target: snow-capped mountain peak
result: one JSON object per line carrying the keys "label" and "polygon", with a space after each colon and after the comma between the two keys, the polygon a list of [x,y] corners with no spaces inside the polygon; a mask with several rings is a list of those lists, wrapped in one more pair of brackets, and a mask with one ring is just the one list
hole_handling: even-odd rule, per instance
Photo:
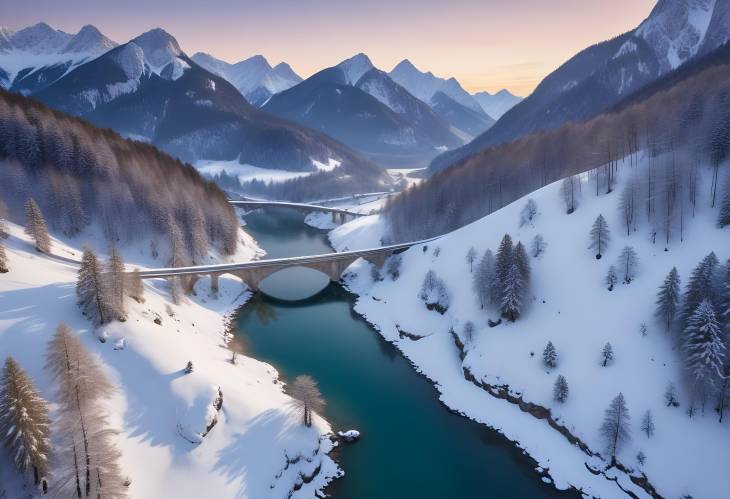
{"label": "snow-capped mountain peak", "polygon": [[503,89],[493,94],[483,91],[473,94],[474,99],[477,101],[484,111],[488,115],[496,120],[522,100],[522,98],[514,95],[506,89]]}
{"label": "snow-capped mountain peak", "polygon": [[131,41],[143,50],[147,62],[155,72],[159,72],[166,66],[176,58],[184,55],[176,39],[164,30],[160,28],[155,28],[136,37]]}
{"label": "snow-capped mountain peak", "polygon": [[70,40],[73,36],[60,30],[54,29],[46,23],[41,22],[31,26],[27,27],[13,33],[11,38],[12,48],[36,54],[45,53],[58,53]]}
{"label": "snow-capped mountain peak", "polygon": [[337,65],[344,73],[348,84],[353,85],[367,72],[374,67],[374,66],[368,56],[363,53],[359,53],[354,56],[341,62]]}
{"label": "snow-capped mountain peak", "polygon": [[64,48],[64,52],[69,53],[86,53],[101,54],[117,46],[115,42],[111,40],[104,35],[93,25],[86,25],[81,28],[77,34],[72,37]]}

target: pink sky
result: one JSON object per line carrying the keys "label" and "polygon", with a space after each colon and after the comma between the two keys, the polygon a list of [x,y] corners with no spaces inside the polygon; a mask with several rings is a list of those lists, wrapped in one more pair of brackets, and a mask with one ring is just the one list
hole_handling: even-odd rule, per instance
{"label": "pink sky", "polygon": [[543,77],[581,49],[634,28],[649,14],[655,0],[449,0],[372,0],[365,2],[338,0],[211,0],[204,2],[189,0],[126,1],[84,0],[35,0],[31,2],[0,0],[1,23],[14,29],[41,21],[73,33],[89,22],[118,42],[123,42],[148,29],[159,26],[173,34],[189,55],[202,50],[231,63],[261,53],[273,64],[286,60],[303,78],[359,52],[368,54],[376,66],[388,71],[403,58],[409,58],[420,70],[429,70],[439,76],[455,76],[468,91],[488,90],[492,92],[505,87],[520,95],[527,95]]}

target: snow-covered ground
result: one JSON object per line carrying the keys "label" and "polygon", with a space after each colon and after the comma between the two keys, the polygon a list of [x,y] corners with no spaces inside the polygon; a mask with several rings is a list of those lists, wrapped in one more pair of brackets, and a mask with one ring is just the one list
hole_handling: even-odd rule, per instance
{"label": "snow-covered ground", "polygon": [[[347,210],[355,213],[366,214],[371,216],[382,210],[386,203],[388,198],[388,194],[376,194],[376,195],[355,199],[344,199],[337,202],[329,203],[327,205]],[[331,213],[319,212],[310,212],[305,218],[305,223],[313,227],[326,230],[334,229],[342,225],[337,217],[333,222]]]}
{"label": "snow-covered ground", "polygon": [[387,170],[393,179],[397,181],[400,180],[405,180],[408,188],[423,181],[425,178],[420,178],[414,175],[426,169],[424,166],[419,168],[391,168]]}
{"label": "snow-covered ground", "polygon": [[[0,275],[0,361],[11,354],[31,376],[45,398],[53,403],[57,394],[44,366],[45,348],[60,320],[65,322],[80,334],[86,347],[99,356],[118,389],[108,403],[112,424],[121,431],[116,441],[122,452],[121,467],[131,481],[129,497],[142,498],[179,497],[238,497],[259,498],[312,497],[341,472],[328,454],[333,445],[325,435],[332,432],[328,422],[315,416],[313,428],[304,427],[291,399],[284,392],[276,370],[270,365],[240,354],[234,366],[225,345],[226,318],[250,296],[240,281],[230,276],[221,276],[219,293],[211,296],[209,278],[203,278],[195,285],[195,294],[176,305],[170,301],[164,281],[148,281],[145,285],[145,303],[127,300],[128,317],[126,322],[115,322],[95,332],[76,306],[75,283],[82,237],[70,242],[54,241],[54,256],[48,257],[35,252],[21,227],[8,223],[11,235],[6,241],[10,272]],[[28,494],[10,464],[4,451],[0,455],[0,497],[24,497]],[[129,267],[154,263],[145,244],[122,248]],[[252,259],[260,253],[253,240],[242,234],[245,244],[235,259]],[[212,406],[220,391],[224,401],[219,413]],[[189,360],[194,363],[194,372],[186,375],[182,371]],[[213,416],[217,416],[217,424],[202,438]],[[104,344],[97,337],[109,335]]]}
{"label": "snow-covered ground", "polygon": [[[480,383],[509,387],[509,394],[548,408],[553,418],[595,452],[604,453],[599,430],[606,406],[621,391],[625,396],[631,416],[632,440],[617,456],[638,477],[643,471],[662,496],[706,498],[725,496],[730,489],[730,423],[719,423],[713,402],[708,402],[706,412],[690,419],[685,412],[690,398],[683,384],[683,369],[675,341],[653,318],[657,289],[674,265],[685,284],[694,266],[712,250],[723,263],[730,255],[729,233],[716,227],[717,211],[709,208],[708,185],[701,185],[696,218],[686,217],[683,243],[676,233],[666,252],[660,235],[652,245],[642,205],[638,231],[627,236],[619,214],[620,182],[630,171],[628,164],[621,166],[619,184],[612,194],[595,197],[595,185],[585,174],[581,179],[583,197],[576,212],[567,216],[560,194],[560,182],[552,184],[424,247],[414,247],[404,253],[400,278],[373,283],[369,264],[361,260],[353,265],[346,286],[359,296],[355,308],[435,383],[446,406],[499,430],[530,454],[551,477],[558,488],[575,487],[594,497],[624,497],[616,482],[588,471],[586,464],[604,470],[606,463],[587,454],[543,420],[520,410],[516,404],[494,397],[464,377],[467,368]],[[505,232],[529,248],[535,234],[541,233],[548,245],[541,258],[531,258],[532,282],[527,309],[519,321],[490,328],[486,320],[499,318],[495,307],[482,310],[472,289],[472,276],[465,256],[471,246],[481,255],[488,248],[495,252]],[[377,215],[347,223],[329,234],[333,245],[339,250],[378,246],[383,233],[381,218]],[[444,316],[428,310],[417,296],[427,270],[432,269],[444,280],[451,296],[451,306]],[[627,244],[636,248],[640,263],[635,281],[608,291],[604,283],[607,270]],[[612,243],[599,261],[588,248],[588,232],[599,213],[604,215],[612,232]],[[462,363],[450,329],[460,333],[467,320],[477,325],[473,340]],[[519,227],[520,212],[529,197],[536,201],[540,211],[532,226]],[[552,388],[558,374],[566,377],[571,392],[564,405],[553,401]],[[613,468],[605,473],[639,497],[648,497],[626,474]],[[555,345],[559,358],[557,367],[549,370],[542,364],[542,352],[549,340]],[[641,416],[650,408],[656,425],[656,436],[649,438],[639,430]],[[662,396],[669,381],[677,386],[681,407],[667,407]],[[600,366],[600,351],[610,340],[616,360],[607,367]],[[635,457],[640,450],[646,455],[646,465],[640,466]],[[643,322],[648,329],[645,337],[639,330]]]}
{"label": "snow-covered ground", "polygon": [[201,173],[205,175],[214,175],[224,171],[233,176],[237,176],[240,182],[246,182],[254,180],[258,180],[266,182],[281,182],[292,179],[309,176],[312,172],[297,172],[278,169],[261,168],[251,165],[239,163],[237,160],[226,161],[206,160],[195,161],[194,167]]}

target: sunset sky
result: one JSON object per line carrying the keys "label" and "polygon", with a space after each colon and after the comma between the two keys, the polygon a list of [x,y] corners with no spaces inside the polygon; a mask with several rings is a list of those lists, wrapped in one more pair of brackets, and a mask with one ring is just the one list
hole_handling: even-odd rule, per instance
{"label": "sunset sky", "polygon": [[155,0],[34,0],[30,1],[0,0],[0,24],[16,29],[41,21],[68,32],[76,32],[83,24],[93,24],[115,41],[124,42],[144,31],[159,26],[173,34],[188,55],[202,50],[231,63],[261,53],[273,64],[286,60],[303,78],[359,52],[368,54],[376,66],[388,71],[403,58],[409,58],[420,70],[429,70],[439,76],[455,76],[468,91],[487,90],[492,92],[505,87],[519,95],[527,95],[543,77],[580,49],[633,28],[649,14],[656,0],[438,0],[373,0],[356,2],[329,0]]}

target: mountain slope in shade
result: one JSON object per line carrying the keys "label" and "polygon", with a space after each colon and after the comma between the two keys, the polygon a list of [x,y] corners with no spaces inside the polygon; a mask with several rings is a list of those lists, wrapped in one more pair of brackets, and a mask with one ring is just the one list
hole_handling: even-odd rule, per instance
{"label": "mountain slope in shade", "polygon": [[430,132],[408,120],[368,93],[348,83],[348,77],[340,67],[332,67],[319,72],[295,86],[272,97],[261,109],[282,117],[319,130],[384,164],[393,165],[405,165],[422,164],[437,152],[436,148],[446,145],[440,141],[434,142]]}
{"label": "mountain slope in shade", "polygon": [[504,114],[522,100],[522,98],[514,95],[506,89],[502,89],[494,94],[484,91],[473,94],[474,99],[478,102],[486,114],[495,120],[499,119]]}
{"label": "mountain slope in shade", "polygon": [[439,91],[432,98],[432,107],[435,113],[445,121],[460,130],[473,137],[482,133],[494,124],[495,120],[483,113],[476,112],[454,100],[443,92]]}
{"label": "mountain slope in shade", "polygon": [[38,24],[16,31],[0,27],[0,87],[25,94],[36,92],[49,85],[76,67],[95,58],[118,45],[105,36],[94,26],[87,25],[74,35],[55,29],[44,23]]}
{"label": "mountain slope in shade", "polygon": [[33,97],[55,108],[84,118],[100,126],[111,128],[126,136],[149,142],[174,155],[190,162],[199,159],[234,160],[262,167],[315,172],[314,160],[328,165],[331,159],[339,162],[344,169],[362,167],[370,171],[376,170],[371,163],[329,137],[317,132],[257,110],[248,104],[239,91],[224,79],[202,68],[184,54],[172,36],[154,31],[147,36],[143,35],[77,68]]}
{"label": "mountain slope in shade", "polygon": [[533,93],[503,115],[493,127],[464,147],[442,154],[431,163],[428,173],[434,173],[491,146],[510,141],[536,131],[554,128],[570,121],[586,120],[599,114],[629,95],[660,77],[679,65],[690,60],[698,54],[708,33],[712,33],[712,45],[728,35],[722,32],[723,26],[727,27],[727,1],[701,0],[661,0],[652,11],[648,18],[635,29],[610,40],[599,43],[581,51],[544,79]]}
{"label": "mountain slope in shade", "polygon": [[440,91],[459,103],[477,112],[482,112],[481,107],[468,92],[466,92],[455,78],[444,79],[435,76],[430,72],[425,73],[420,71],[408,60],[404,59],[389,73],[390,77],[399,84],[408,90],[412,94],[423,101],[430,104],[433,97],[436,93]]}
{"label": "mountain slope in shade", "polygon": [[292,87],[303,80],[285,62],[272,67],[263,56],[257,55],[234,64],[231,64],[204,53],[195,53],[191,59],[207,70],[224,78],[236,87],[252,105],[259,107],[272,95]]}

